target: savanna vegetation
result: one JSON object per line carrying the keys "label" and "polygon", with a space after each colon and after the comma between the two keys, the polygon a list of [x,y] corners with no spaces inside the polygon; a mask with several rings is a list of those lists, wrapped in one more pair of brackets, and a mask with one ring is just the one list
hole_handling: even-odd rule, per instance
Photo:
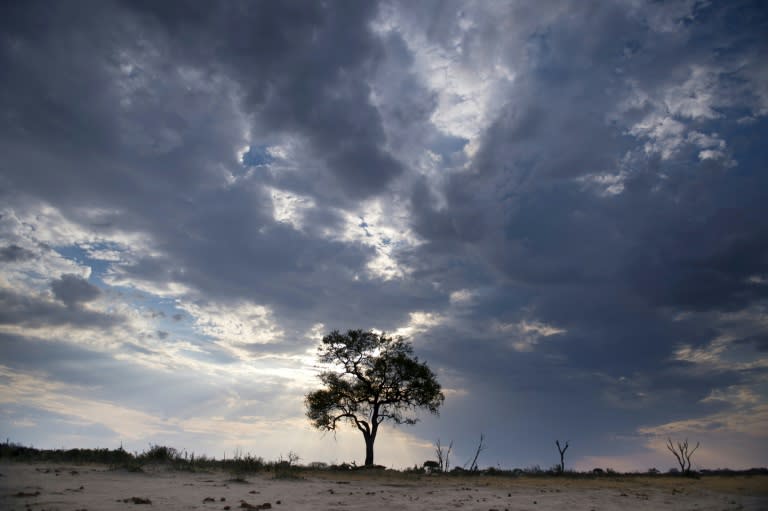
{"label": "savanna vegetation", "polygon": [[[385,472],[390,475],[417,476],[423,475],[448,477],[467,476],[498,477],[559,477],[579,479],[602,479],[616,477],[651,477],[656,478],[679,477],[682,473],[676,469],[662,472],[653,468],[642,472],[621,473],[610,468],[583,472],[572,470],[561,472],[559,464],[548,469],[537,466],[506,469],[497,467],[469,470],[470,460],[462,466],[455,466],[449,471],[434,470],[428,463],[401,470],[359,466],[354,463],[327,464],[318,462],[301,464],[299,456],[292,452],[275,460],[265,461],[262,457],[236,452],[232,456],[219,459],[200,455],[166,446],[152,445],[142,452],[129,452],[121,447],[115,448],[40,449],[30,446],[25,446],[8,440],[0,444],[0,462],[90,464],[105,465],[112,469],[138,472],[160,468],[183,471],[224,471],[232,474],[235,480],[247,474],[264,473],[280,478],[297,478],[307,474],[327,472],[364,473],[379,474]],[[753,468],[748,470],[715,469],[711,470],[701,470],[691,474],[697,477],[718,476],[768,476],[768,468]]]}

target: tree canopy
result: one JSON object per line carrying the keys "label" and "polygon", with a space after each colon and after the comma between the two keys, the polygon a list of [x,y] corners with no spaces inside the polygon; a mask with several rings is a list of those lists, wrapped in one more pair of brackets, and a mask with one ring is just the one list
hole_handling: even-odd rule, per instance
{"label": "tree canopy", "polygon": [[334,331],[324,337],[318,350],[318,358],[320,362],[332,367],[318,375],[324,387],[307,394],[305,402],[308,416],[314,427],[326,431],[334,431],[343,423],[351,424],[362,432],[366,445],[365,466],[373,465],[374,455],[373,446],[380,426],[385,420],[398,424],[415,424],[418,420],[414,413],[420,408],[437,415],[444,400],[440,385],[431,369],[414,355],[412,345],[402,337],[389,337],[369,331],[349,330],[344,334]]}

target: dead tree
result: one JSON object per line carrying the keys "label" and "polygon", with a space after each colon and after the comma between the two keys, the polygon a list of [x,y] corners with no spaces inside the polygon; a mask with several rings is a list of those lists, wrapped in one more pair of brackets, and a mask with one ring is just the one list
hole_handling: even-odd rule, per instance
{"label": "dead tree", "polygon": [[668,442],[666,446],[675,457],[683,474],[687,475],[690,474],[691,460],[692,455],[698,448],[700,444],[697,442],[696,446],[689,450],[689,445],[687,437],[684,442],[677,442],[676,446],[672,443],[671,438],[668,438]]}
{"label": "dead tree", "polygon": [[452,440],[447,448],[447,449],[442,446],[439,437],[435,443],[435,450],[438,460],[439,468],[441,472],[445,472],[449,471],[450,466],[449,459],[452,448],[453,442]]}
{"label": "dead tree", "polygon": [[562,473],[565,471],[564,458],[565,453],[569,446],[569,445],[568,441],[565,442],[565,446],[561,447],[559,440],[556,440],[556,445],[559,452],[560,458],[559,472]]}
{"label": "dead tree", "polygon": [[473,471],[477,471],[478,469],[477,461],[479,456],[482,451],[486,449],[486,447],[484,444],[484,434],[481,434],[479,443],[476,452],[468,470]]}

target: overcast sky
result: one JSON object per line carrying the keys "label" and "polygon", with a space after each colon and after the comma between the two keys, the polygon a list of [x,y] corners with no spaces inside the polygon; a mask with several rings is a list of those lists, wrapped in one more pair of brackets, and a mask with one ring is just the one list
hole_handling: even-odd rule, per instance
{"label": "overcast sky", "polygon": [[666,469],[676,464],[664,447],[665,439],[701,441],[694,468],[768,466],[768,13],[761,1],[477,1],[172,2],[174,1],[3,1],[0,21],[0,437],[40,447],[145,447],[160,443],[219,457],[239,450],[272,459],[294,450],[305,461],[363,461],[365,444],[357,430],[326,436],[309,428],[302,397],[318,386],[315,353],[323,333],[361,327],[407,336],[438,376],[447,397],[440,417],[426,417],[416,426],[384,430],[377,442],[377,463],[398,468],[431,459],[433,440],[454,441],[454,464],[469,460],[482,432],[487,440],[480,466],[549,468],[558,461],[554,439],[571,441],[566,463],[570,468]]}

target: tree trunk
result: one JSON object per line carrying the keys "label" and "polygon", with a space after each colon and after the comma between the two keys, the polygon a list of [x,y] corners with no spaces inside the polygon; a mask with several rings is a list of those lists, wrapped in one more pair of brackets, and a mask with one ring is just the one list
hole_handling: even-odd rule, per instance
{"label": "tree trunk", "polygon": [[374,463],[374,443],[375,437],[369,435],[365,435],[366,451],[365,461],[364,466],[372,466]]}
{"label": "tree trunk", "polygon": [[372,466],[374,463],[374,444],[376,437],[379,424],[379,412],[380,408],[378,403],[374,404],[374,405],[371,417],[371,424],[369,432],[363,431],[366,444],[366,449],[365,466]]}

